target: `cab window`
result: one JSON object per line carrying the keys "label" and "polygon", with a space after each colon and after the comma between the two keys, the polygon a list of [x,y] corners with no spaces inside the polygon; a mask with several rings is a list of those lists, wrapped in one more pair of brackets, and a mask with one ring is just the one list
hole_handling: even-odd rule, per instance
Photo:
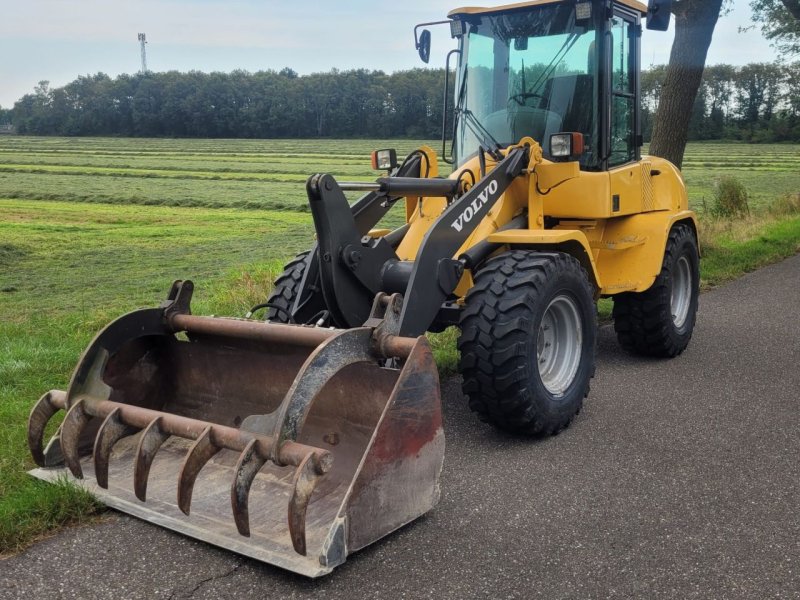
{"label": "cab window", "polygon": [[635,121],[635,59],[633,37],[634,33],[634,23],[619,16],[614,16],[611,23],[611,114],[609,166],[620,165],[636,159]]}

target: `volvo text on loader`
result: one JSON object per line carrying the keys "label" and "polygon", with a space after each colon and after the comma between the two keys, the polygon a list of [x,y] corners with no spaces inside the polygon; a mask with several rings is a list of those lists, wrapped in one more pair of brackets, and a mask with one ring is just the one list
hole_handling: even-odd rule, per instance
{"label": "volvo text on loader", "polygon": [[[457,63],[455,82],[445,86],[455,105],[443,136],[451,148],[442,156],[423,146],[398,163],[393,150],[375,152],[373,165],[388,172],[373,183],[345,183],[325,173],[309,177],[307,189],[317,242],[288,265],[265,305],[267,320],[194,316],[190,309],[192,282],[176,281],[162,306],[128,313],[101,330],[81,357],[67,390],[46,392],[31,412],[28,435],[37,477],[52,480],[70,473],[108,505],[179,532],[311,577],[327,574],[349,555],[429,511],[437,503],[444,448],[438,374],[425,333],[458,326],[464,394],[480,417],[504,429],[543,437],[564,429],[580,409],[595,368],[596,299],[611,297],[617,337],[625,350],[671,358],[685,349],[694,329],[699,277],[697,230],[680,173],[666,160],[641,155],[639,76],[641,23],[662,31],[669,22],[669,2],[652,0],[648,8],[635,0],[539,0],[492,8],[453,9],[446,22],[458,46],[447,57]],[[376,226],[394,206],[405,213],[405,224],[390,231]],[[48,420],[63,409],[64,421],[44,449],[41,445]],[[428,61],[431,32],[414,30],[420,57]],[[350,206],[343,192],[358,190],[365,194]],[[439,160],[452,164],[452,173],[440,178]]]}

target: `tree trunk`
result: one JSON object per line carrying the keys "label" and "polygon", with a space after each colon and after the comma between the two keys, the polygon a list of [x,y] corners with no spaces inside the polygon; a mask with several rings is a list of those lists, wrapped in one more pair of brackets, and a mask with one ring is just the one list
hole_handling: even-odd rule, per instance
{"label": "tree trunk", "polygon": [[708,50],[723,0],[682,0],[674,5],[675,23],[675,37],[654,123],[650,154],[665,158],[680,167],[683,159],[693,105],[700,86]]}

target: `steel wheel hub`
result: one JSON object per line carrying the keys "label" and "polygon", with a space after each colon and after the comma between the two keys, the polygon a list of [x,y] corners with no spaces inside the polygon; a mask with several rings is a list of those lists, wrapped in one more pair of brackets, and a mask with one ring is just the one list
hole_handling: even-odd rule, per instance
{"label": "steel wheel hub", "polygon": [[576,302],[569,296],[561,294],[555,297],[547,307],[541,321],[537,339],[537,364],[541,380],[546,389],[555,396],[562,396],[575,379],[580,363],[583,342],[582,327],[579,310]]}
{"label": "steel wheel hub", "polygon": [[691,302],[692,290],[692,270],[688,260],[685,256],[681,256],[677,263],[673,278],[671,293],[671,312],[673,323],[677,328],[681,328],[685,323],[688,315]]}

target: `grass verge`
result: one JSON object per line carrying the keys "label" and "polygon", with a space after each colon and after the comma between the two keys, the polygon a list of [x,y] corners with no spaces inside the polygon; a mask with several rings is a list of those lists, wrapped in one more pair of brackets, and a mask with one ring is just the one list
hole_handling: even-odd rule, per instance
{"label": "grass verge", "polygon": [[800,252],[800,214],[778,216],[766,215],[747,217],[732,221],[704,220],[702,224],[701,239],[702,251],[701,272],[703,289],[714,287],[737,278],[746,273]]}

